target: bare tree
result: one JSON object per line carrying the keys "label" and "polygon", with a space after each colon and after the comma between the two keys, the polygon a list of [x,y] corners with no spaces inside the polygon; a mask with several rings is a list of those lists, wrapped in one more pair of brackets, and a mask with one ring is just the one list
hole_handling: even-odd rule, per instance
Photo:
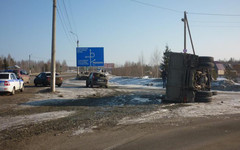
{"label": "bare tree", "polygon": [[152,56],[151,57],[151,63],[154,69],[153,68],[153,73],[154,77],[158,78],[159,76],[159,68],[161,61],[161,53],[156,47],[155,51],[154,51]]}
{"label": "bare tree", "polygon": [[144,75],[144,56],[142,51],[141,54],[139,57],[139,67],[141,71],[141,77],[145,76]]}

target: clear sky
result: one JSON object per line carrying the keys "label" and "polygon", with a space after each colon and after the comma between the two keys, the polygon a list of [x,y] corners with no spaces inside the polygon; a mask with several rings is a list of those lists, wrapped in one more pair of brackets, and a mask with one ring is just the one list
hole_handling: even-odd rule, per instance
{"label": "clear sky", "polygon": [[[124,64],[125,61],[137,61],[142,52],[146,64],[150,63],[151,56],[156,48],[163,53],[166,43],[174,52],[182,52],[183,48],[183,23],[181,20],[184,11],[189,12],[188,18],[196,53],[197,55],[212,56],[216,59],[228,59],[232,57],[238,60],[240,59],[240,0],[156,0],[138,0],[138,2],[131,0],[58,0],[57,7],[58,11],[57,15],[56,50],[56,59],[60,61],[66,60],[69,66],[76,66],[76,41],[78,36],[80,42],[80,46],[87,47],[104,47],[105,58],[105,62],[109,63]],[[43,60],[45,61],[51,58],[52,10],[52,0],[0,0],[0,56],[6,56],[9,54],[17,60],[28,60],[28,56],[31,55],[31,59],[38,61]],[[187,48],[189,53],[192,53],[189,38]],[[202,15],[206,13],[209,14],[224,14],[222,15]],[[232,14],[237,16],[228,16],[228,14]],[[76,34],[71,34],[70,31]]]}

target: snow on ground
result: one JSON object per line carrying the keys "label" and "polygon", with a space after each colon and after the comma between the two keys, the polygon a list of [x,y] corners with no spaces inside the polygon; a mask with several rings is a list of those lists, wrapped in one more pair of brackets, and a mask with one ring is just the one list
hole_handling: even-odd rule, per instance
{"label": "snow on ground", "polygon": [[73,132],[72,135],[75,136],[86,133],[93,133],[93,129],[96,129],[97,127],[98,126],[94,126],[86,128],[80,127],[79,128],[79,129]]}
{"label": "snow on ground", "polygon": [[[105,104],[111,103],[115,103],[111,106],[118,105],[122,105],[128,101],[130,105],[133,102],[138,101],[132,104],[160,104],[162,101],[155,101],[158,103],[151,103],[152,100],[147,97],[132,96],[132,95],[120,97],[116,96],[116,93],[122,92],[123,93],[129,93],[138,91],[138,89],[155,90],[162,90],[161,85],[161,80],[159,79],[144,78],[116,77],[112,77],[110,80],[110,88],[85,88],[85,81],[77,80],[73,79],[65,80],[61,88],[56,88],[56,94],[48,93],[40,93],[35,96],[30,102],[21,105],[22,108],[26,107],[39,106],[47,102],[52,104],[61,103],[65,103],[65,101],[72,101],[86,98],[87,97],[96,97],[102,99],[99,101],[106,101]],[[156,111],[148,112],[150,113],[143,114],[139,117],[135,118],[131,118],[127,117],[120,120],[118,124],[130,124],[150,122],[154,122],[160,119],[165,118],[194,117],[204,117],[220,115],[225,114],[233,114],[240,113],[240,92],[220,92],[217,96],[213,97],[213,101],[210,103],[189,103],[183,106],[180,104],[165,104],[159,105],[160,108]],[[38,114],[34,115],[0,118],[0,123],[11,124],[8,127],[21,125],[24,122],[40,122],[45,120],[45,119],[49,120],[68,116],[74,112],[64,112],[54,112]],[[87,128],[85,129],[81,128],[72,134],[75,135],[81,134],[87,132],[91,132],[92,128]],[[115,96],[113,100],[111,99],[101,98],[107,96]],[[6,125],[0,128],[0,129],[1,130],[7,128]],[[102,105],[101,103],[98,104]],[[44,117],[49,116],[51,117]]]}
{"label": "snow on ground", "polygon": [[240,113],[240,94],[236,92],[223,92],[225,93],[220,93],[214,97],[213,96],[213,101],[209,103],[189,103],[185,105],[187,106],[182,106],[180,107],[181,104],[171,104],[163,105],[156,111],[144,114],[137,118],[131,118],[127,117],[120,120],[118,124],[134,124],[139,123],[154,122],[160,120],[158,119],[167,118],[178,118],[185,117],[183,118],[190,117],[204,117],[221,115],[234,114]]}
{"label": "snow on ground", "polygon": [[61,118],[66,117],[74,113],[74,111],[55,111],[53,112],[49,112],[36,114],[28,115],[23,115],[14,117],[8,116],[10,117],[0,117],[0,131],[9,128],[14,127],[16,128],[21,126],[21,125],[33,123],[37,123],[49,120],[52,120]]}

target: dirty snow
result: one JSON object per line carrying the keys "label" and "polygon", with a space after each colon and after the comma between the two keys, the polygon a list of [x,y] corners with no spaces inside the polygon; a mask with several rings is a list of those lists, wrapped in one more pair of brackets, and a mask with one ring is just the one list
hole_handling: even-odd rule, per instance
{"label": "dirty snow", "polygon": [[80,127],[79,128],[79,129],[73,132],[72,135],[75,136],[86,133],[93,133],[93,129],[96,129],[97,127],[98,126],[93,126],[91,127],[86,127],[88,128]]}
{"label": "dirty snow", "polygon": [[24,115],[13,117],[10,116],[6,117],[0,117],[0,131],[3,130],[8,129],[6,128],[16,127],[16,128],[21,126],[22,125],[26,124],[37,123],[45,121],[57,119],[61,118],[66,117],[74,113],[74,111],[55,111],[53,112],[49,112],[36,114],[28,115]]}
{"label": "dirty snow", "polygon": [[123,124],[134,124],[139,123],[154,122],[160,120],[158,119],[167,118],[174,118],[185,117],[183,118],[190,117],[204,117],[221,115],[234,114],[240,113],[240,94],[236,92],[223,92],[225,93],[220,93],[214,97],[213,96],[213,101],[209,103],[189,103],[185,105],[187,106],[182,106],[180,107],[181,104],[170,104],[164,105],[156,111],[155,111],[141,115],[141,116],[136,118],[132,118],[126,117],[119,121],[118,125]]}
{"label": "dirty snow", "polygon": [[[120,92],[125,93],[129,93],[138,91],[144,89],[148,91],[161,89],[162,91],[160,80],[154,79],[129,78],[117,77],[113,77],[110,81],[110,88],[85,88],[85,81],[74,80],[74,79],[65,80],[61,88],[56,88],[56,94],[48,93],[40,93],[38,94],[26,104],[21,105],[20,108],[39,106],[39,103],[43,103],[47,101],[54,103],[83,99],[90,96],[101,97],[110,96]],[[204,117],[240,113],[240,92],[218,92],[219,94],[214,97],[212,103],[189,103],[184,106],[180,106],[180,104],[164,104],[160,105],[158,110],[143,114],[139,117],[132,118],[126,117],[120,120],[118,124],[132,124],[139,123],[152,122],[159,121],[159,119],[168,118],[191,117]],[[12,127],[16,127],[24,124],[40,122],[53,119],[56,119],[68,116],[75,112],[60,111],[56,112],[52,112],[37,114],[30,115],[26,116],[6,117],[0,117],[0,130]],[[93,126],[88,128],[80,128],[72,134],[77,135],[92,132]],[[132,101],[137,101],[141,103],[148,103],[150,99],[142,97],[134,97]]]}

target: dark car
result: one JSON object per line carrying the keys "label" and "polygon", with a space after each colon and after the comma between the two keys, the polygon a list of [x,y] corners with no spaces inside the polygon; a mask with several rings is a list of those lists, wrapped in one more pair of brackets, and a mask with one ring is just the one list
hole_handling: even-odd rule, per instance
{"label": "dark car", "polygon": [[108,88],[108,79],[106,75],[98,72],[94,72],[90,73],[86,81],[86,87],[90,87],[88,86],[93,87],[95,85],[102,87],[104,87]]}
{"label": "dark car", "polygon": [[[38,74],[34,80],[35,87],[36,86],[41,85],[46,86],[50,85],[51,81],[51,73],[49,72],[43,72],[39,74],[39,76]],[[59,88],[61,86],[63,82],[63,78],[59,76],[60,75],[56,73],[56,86],[57,84]]]}

